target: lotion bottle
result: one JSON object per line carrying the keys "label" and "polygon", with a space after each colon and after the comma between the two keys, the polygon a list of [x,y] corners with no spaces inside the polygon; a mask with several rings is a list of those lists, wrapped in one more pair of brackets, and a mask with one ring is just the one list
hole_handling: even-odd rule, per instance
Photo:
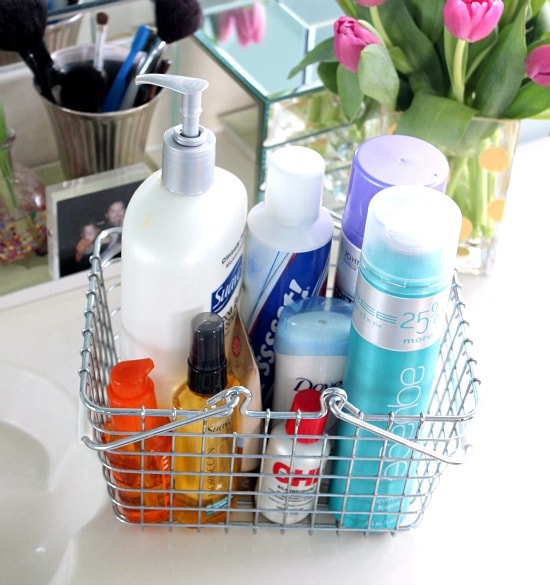
{"label": "lotion bottle", "polygon": [[171,409],[175,391],[187,377],[187,362],[180,357],[189,354],[188,332],[192,317],[201,311],[211,311],[222,316],[226,324],[226,335],[230,334],[236,313],[242,278],[242,256],[248,201],[245,187],[239,178],[215,165],[215,138],[212,132],[199,125],[202,92],[209,85],[203,80],[173,75],[147,74],[136,77],[137,84],[149,83],[181,93],[182,124],[165,131],[161,168],[144,181],[131,197],[125,216],[122,235],[121,302],[121,352],[123,359],[152,358],[156,366],[153,375],[159,409]]}
{"label": "lotion bottle", "polygon": [[[394,186],[378,192],[372,199],[367,218],[344,375],[344,387],[349,401],[365,415],[382,415],[387,418],[376,425],[387,429],[390,412],[398,416],[417,416],[427,411],[431,396],[440,343],[445,327],[445,313],[449,298],[461,222],[461,213],[455,202],[435,189],[418,186]],[[340,439],[336,440],[335,458],[330,489],[329,507],[341,525],[373,531],[396,529],[402,514],[406,514],[415,482],[407,477],[415,477],[411,449],[391,441],[378,440],[374,434],[361,430],[358,435],[371,440],[355,441],[357,427],[341,420],[336,431]],[[416,437],[418,424],[398,421],[389,430],[397,435],[412,439]]]}
{"label": "lotion bottle", "polygon": [[248,227],[240,311],[260,373],[263,409],[271,407],[274,377],[274,341],[278,320],[284,307],[297,300],[314,296],[323,296],[326,292],[331,245],[334,229],[333,221],[328,210],[322,206],[322,197],[325,166],[324,159],[314,150],[300,146],[285,146],[273,152],[268,159],[265,198],[250,210],[247,220]]}
{"label": "lotion bottle", "polygon": [[[315,505],[319,488],[319,483],[330,448],[327,438],[323,436],[327,415],[315,419],[301,418],[290,418],[276,424],[270,434],[257,486],[256,505],[262,515],[271,521],[283,524],[294,524],[306,518]],[[292,412],[312,413],[320,411],[320,392],[313,389],[305,389],[296,393],[291,408]]]}
{"label": "lotion bottle", "polygon": [[[175,443],[174,466],[175,472],[174,519],[182,524],[211,523],[221,522],[226,518],[230,504],[232,465],[239,458],[232,458],[233,446],[233,415],[210,418],[185,425],[178,429]],[[208,407],[207,399],[227,388],[240,384],[232,375],[228,375],[224,344],[224,322],[218,315],[210,312],[202,312],[192,319],[187,381],[178,390],[174,399],[174,407],[181,410],[202,411]]]}
{"label": "lotion bottle", "polygon": [[391,134],[374,137],[366,141],[359,146],[353,158],[347,195],[342,217],[341,236],[336,266],[333,296],[352,302],[354,298],[360,260],[360,256],[369,204],[373,196],[382,189],[395,185],[420,185],[436,189],[444,193],[449,175],[449,164],[442,152],[430,143],[415,137]]}

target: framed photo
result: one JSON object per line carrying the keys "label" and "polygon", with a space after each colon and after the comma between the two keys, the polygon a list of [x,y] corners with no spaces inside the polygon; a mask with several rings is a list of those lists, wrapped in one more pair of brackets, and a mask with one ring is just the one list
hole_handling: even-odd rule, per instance
{"label": "framed photo", "polygon": [[[55,279],[90,268],[90,257],[93,252],[95,238],[103,229],[122,226],[126,208],[134,192],[144,179],[152,173],[152,169],[143,162],[133,165],[85,177],[70,180],[46,187],[46,195],[48,238],[48,259],[50,275]],[[107,246],[116,245],[113,240]]]}

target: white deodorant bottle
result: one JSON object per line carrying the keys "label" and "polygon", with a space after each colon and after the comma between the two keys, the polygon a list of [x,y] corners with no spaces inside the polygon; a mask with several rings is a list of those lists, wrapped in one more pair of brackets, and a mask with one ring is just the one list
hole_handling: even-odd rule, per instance
{"label": "white deodorant bottle", "polygon": [[[306,518],[314,508],[320,493],[320,481],[330,450],[330,445],[327,437],[323,436],[327,415],[314,418],[290,418],[275,425],[271,432],[257,485],[256,504],[259,511],[270,521],[282,524],[293,524]],[[291,408],[292,412],[311,413],[320,413],[321,409],[320,397],[321,393],[312,389],[304,389],[295,394]]]}
{"label": "white deodorant bottle", "polygon": [[240,304],[240,312],[259,368],[264,410],[271,407],[274,377],[274,340],[278,320],[284,307],[297,300],[315,296],[324,296],[326,291],[334,224],[329,211],[322,206],[323,181],[326,163],[319,153],[307,147],[290,145],[275,150],[268,159],[267,166],[265,200],[258,203],[249,211],[247,223],[248,227],[244,261],[243,288]]}
{"label": "white deodorant bottle", "polygon": [[173,392],[186,380],[190,321],[198,313],[208,311],[222,315],[228,336],[236,314],[242,274],[242,252],[246,226],[247,206],[246,190],[241,180],[231,173],[215,166],[215,138],[212,132],[199,125],[202,92],[209,84],[204,80],[173,75],[148,74],[137,77],[137,82],[157,85],[181,93],[182,124],[165,131],[161,168],[144,181],[132,196],[125,215],[122,236],[121,302],[121,351],[123,359],[152,358],[156,366],[152,373],[159,409],[172,409]]}

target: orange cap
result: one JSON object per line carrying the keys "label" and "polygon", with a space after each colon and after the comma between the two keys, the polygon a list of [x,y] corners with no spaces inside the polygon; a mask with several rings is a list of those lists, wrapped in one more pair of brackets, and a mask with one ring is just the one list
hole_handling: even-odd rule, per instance
{"label": "orange cap", "polygon": [[[153,382],[148,375],[154,367],[154,363],[150,358],[122,361],[112,367],[110,384],[106,387],[110,407],[115,408],[138,409],[142,408],[153,409],[157,408]],[[114,415],[113,420],[113,426],[116,431],[138,432],[142,430],[141,416]],[[153,420],[146,420],[146,428],[153,428],[155,417],[148,417]]]}

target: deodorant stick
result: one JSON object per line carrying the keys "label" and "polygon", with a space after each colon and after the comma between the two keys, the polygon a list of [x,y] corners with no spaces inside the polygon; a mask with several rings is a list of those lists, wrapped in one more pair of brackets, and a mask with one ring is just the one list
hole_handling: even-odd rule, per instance
{"label": "deodorant stick", "polygon": [[282,311],[275,338],[275,375],[273,409],[277,411],[289,411],[296,393],[303,389],[309,388],[321,391],[329,387],[341,387],[344,373],[345,358],[347,350],[353,305],[341,299],[318,297],[313,297],[292,303]]}

